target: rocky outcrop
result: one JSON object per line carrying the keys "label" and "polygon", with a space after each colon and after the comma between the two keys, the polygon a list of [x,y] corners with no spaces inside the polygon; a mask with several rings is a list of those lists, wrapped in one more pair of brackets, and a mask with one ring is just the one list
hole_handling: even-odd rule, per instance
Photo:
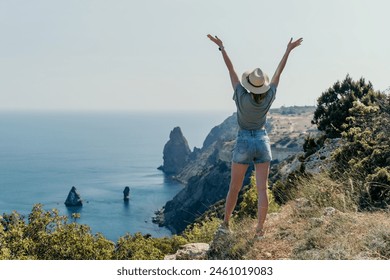
{"label": "rocky outcrop", "polygon": [[307,174],[317,174],[324,170],[329,170],[333,163],[331,155],[334,150],[341,145],[342,141],[339,137],[334,139],[326,139],[323,146],[316,152],[303,160],[302,159],[304,156],[304,152],[297,153],[286,160],[280,164],[277,168],[277,178],[273,181],[280,180],[287,180],[289,174],[298,171],[304,172]]}
{"label": "rocky outcrop", "polygon": [[130,192],[130,188],[127,186],[126,186],[123,192],[124,196],[124,198],[123,198],[125,202],[128,202],[129,200]]}
{"label": "rocky outcrop", "polygon": [[176,127],[170,132],[169,140],[164,147],[163,156],[163,161],[164,159],[163,165],[159,167],[163,172],[167,174],[172,175],[179,173],[183,167],[187,162],[191,153],[188,143],[186,139],[183,135],[180,127]]}
{"label": "rocky outcrop", "polygon": [[324,141],[324,146],[322,147],[316,152],[308,157],[305,161],[305,172],[311,174],[316,174],[324,170],[329,170],[334,163],[331,158],[331,154],[341,145],[343,140],[341,138],[337,138],[331,139],[329,138]]}
{"label": "rocky outcrop", "polygon": [[82,200],[75,187],[73,186],[70,191],[65,202],[65,205],[68,207],[80,207],[83,205]]}
{"label": "rocky outcrop", "polygon": [[207,253],[209,249],[209,244],[205,243],[190,243],[185,245],[184,245],[174,254],[165,256],[164,260],[203,260],[207,259]]}

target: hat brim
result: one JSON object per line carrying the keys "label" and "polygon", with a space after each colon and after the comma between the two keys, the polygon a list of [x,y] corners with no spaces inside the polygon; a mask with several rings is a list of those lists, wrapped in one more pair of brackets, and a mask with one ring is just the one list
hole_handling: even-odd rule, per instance
{"label": "hat brim", "polygon": [[262,94],[267,92],[270,88],[269,82],[269,78],[267,74],[263,73],[265,80],[263,86],[259,87],[255,87],[248,83],[247,77],[254,71],[252,70],[243,72],[241,82],[244,88],[251,92],[255,94]]}

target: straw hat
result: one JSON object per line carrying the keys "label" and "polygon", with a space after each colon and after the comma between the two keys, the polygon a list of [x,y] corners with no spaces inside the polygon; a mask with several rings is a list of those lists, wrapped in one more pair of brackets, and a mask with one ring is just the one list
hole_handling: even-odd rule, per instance
{"label": "straw hat", "polygon": [[255,68],[257,69],[247,71],[243,73],[241,82],[244,87],[245,88],[249,91],[255,94],[262,94],[268,91],[270,87],[269,84],[269,79],[267,75],[259,68]]}

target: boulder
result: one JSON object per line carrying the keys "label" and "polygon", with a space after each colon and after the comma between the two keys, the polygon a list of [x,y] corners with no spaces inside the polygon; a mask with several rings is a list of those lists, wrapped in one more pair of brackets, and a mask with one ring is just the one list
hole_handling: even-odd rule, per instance
{"label": "boulder", "polygon": [[168,175],[174,175],[180,172],[187,162],[191,153],[188,143],[181,130],[180,127],[176,127],[170,132],[169,141],[164,145],[163,156],[163,161],[164,159],[163,165],[158,168]]}
{"label": "boulder", "polygon": [[79,207],[83,205],[82,202],[82,200],[75,187],[73,186],[70,191],[65,202],[65,205],[68,207]]}
{"label": "boulder", "polygon": [[207,252],[209,249],[209,244],[205,243],[191,243],[189,244],[184,245],[174,254],[165,256],[164,260],[203,260],[207,259]]}
{"label": "boulder", "polygon": [[331,157],[331,155],[338,147],[342,145],[343,141],[341,138],[337,138],[331,139],[329,138],[324,141],[324,146],[322,147],[316,152],[308,157],[305,161],[305,171],[310,174],[317,174],[324,170],[329,170],[334,163]]}

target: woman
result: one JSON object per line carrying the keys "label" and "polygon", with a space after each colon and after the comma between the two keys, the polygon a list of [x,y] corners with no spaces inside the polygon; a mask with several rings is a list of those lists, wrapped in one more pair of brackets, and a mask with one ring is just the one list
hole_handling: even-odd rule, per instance
{"label": "woman", "polygon": [[255,166],[255,171],[256,185],[258,193],[258,220],[256,228],[256,237],[261,238],[264,234],[263,228],[268,209],[268,197],[267,193],[270,162],[272,158],[269,138],[265,129],[266,116],[274,100],[280,77],[291,51],[302,43],[303,39],[301,38],[295,41],[291,39],[288,44],[286,51],[277,68],[270,82],[268,76],[259,68],[243,73],[241,83],[235,71],[231,61],[227,54],[222,41],[216,36],[207,35],[209,39],[217,45],[222,54],[225,63],[228,69],[232,86],[234,90],[233,100],[236,102],[239,130],[232,156],[231,177],[229,189],[226,200],[224,221],[218,230],[225,233],[230,232],[229,225],[229,221],[237,202],[238,194],[242,186],[245,174],[250,163],[253,162]]}

